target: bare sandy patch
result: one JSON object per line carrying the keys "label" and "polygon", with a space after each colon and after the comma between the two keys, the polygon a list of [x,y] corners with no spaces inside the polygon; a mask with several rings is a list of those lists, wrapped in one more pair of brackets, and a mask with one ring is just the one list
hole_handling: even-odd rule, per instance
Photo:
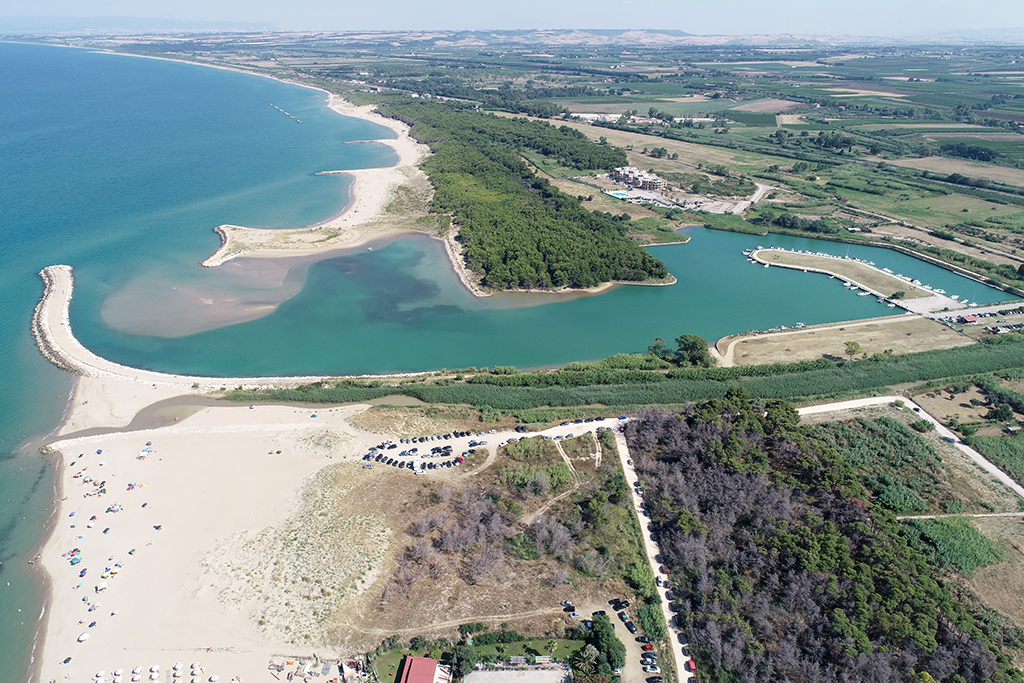
{"label": "bare sandy patch", "polygon": [[739,106],[732,108],[736,111],[745,111],[767,113],[779,113],[805,105],[801,103],[777,99],[768,99],[759,102],[755,102]]}
{"label": "bare sandy patch", "polygon": [[899,354],[969,345],[973,340],[931,320],[915,316],[903,316],[875,320],[813,327],[800,330],[724,339],[718,343],[719,352],[730,354],[734,365],[752,365],[813,360],[828,356],[839,358],[845,357],[846,341],[858,342],[864,353],[871,355],[888,351]]}
{"label": "bare sandy patch", "polygon": [[869,97],[876,96],[899,98],[905,98],[909,95],[889,91],[879,90],[879,91],[848,88],[825,88],[829,91],[838,93],[835,97],[843,98],[856,97]]}
{"label": "bare sandy patch", "polygon": [[1024,625],[1024,528],[1019,518],[1013,517],[1003,518],[976,518],[973,523],[975,527],[1003,548],[1005,555],[1003,560],[997,564],[979,569],[974,579],[969,582],[971,586],[985,603],[1008,616],[1018,625]]}

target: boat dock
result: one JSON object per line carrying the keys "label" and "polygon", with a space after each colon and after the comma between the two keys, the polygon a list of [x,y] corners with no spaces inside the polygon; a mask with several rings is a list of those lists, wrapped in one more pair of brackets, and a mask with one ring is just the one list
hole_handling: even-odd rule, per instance
{"label": "boat dock", "polygon": [[[743,252],[750,262],[759,264],[766,268],[771,266],[824,274],[844,282],[850,290],[859,290],[858,295],[863,296],[871,295],[891,307],[897,307],[912,313],[927,315],[940,311],[962,310],[972,305],[965,301],[961,301],[956,295],[948,296],[944,290],[936,290],[927,285],[903,275],[876,267],[874,263],[853,258],[837,256],[827,253],[785,249],[778,247],[759,248]],[[818,267],[773,262],[768,259],[771,252],[797,254],[841,262],[855,262],[861,267],[872,269],[882,276],[904,282],[909,286],[928,292],[928,295],[909,299],[894,299],[847,276],[827,268],[827,261]]]}

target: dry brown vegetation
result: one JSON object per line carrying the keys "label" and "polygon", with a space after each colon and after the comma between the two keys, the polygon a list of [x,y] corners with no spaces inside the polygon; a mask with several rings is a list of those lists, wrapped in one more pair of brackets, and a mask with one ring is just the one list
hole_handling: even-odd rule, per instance
{"label": "dry brown vegetation", "polygon": [[482,421],[480,410],[445,406],[434,406],[414,407],[378,405],[356,416],[350,421],[356,426],[372,433],[389,435],[397,437],[418,437],[446,433],[454,430],[465,431],[487,431],[491,429],[508,429],[519,423],[513,418],[506,418],[501,421]]}
{"label": "dry brown vegetation", "polygon": [[[589,433],[560,443],[533,439],[533,448],[524,448],[511,455],[503,448],[480,469],[470,463],[419,477],[387,467],[363,469],[360,462],[331,465],[309,480],[286,524],[233,537],[209,554],[204,566],[222,601],[242,607],[267,632],[301,646],[343,645],[353,649],[371,649],[388,635],[450,635],[459,624],[471,621],[509,625],[529,633],[559,633],[570,624],[557,602],[567,597],[594,610],[612,593],[627,594],[620,565],[631,560],[635,547],[619,538],[621,521],[611,533],[617,545],[611,552],[597,552],[591,514],[632,515],[628,505],[608,501],[607,478],[620,471],[617,458],[605,458],[598,470],[597,445]],[[478,412],[453,408],[373,408],[357,417],[359,425],[402,435],[482,427]],[[332,434],[317,435],[317,447]]]}
{"label": "dry brown vegetation", "polygon": [[[939,388],[918,392],[914,397],[921,407],[944,423],[955,420],[962,424],[980,424],[977,434],[981,436],[998,435],[1002,432],[1002,426],[997,422],[985,419],[991,405],[985,394],[971,383],[958,383]],[[1013,418],[1024,421],[1024,416],[1015,413]]]}
{"label": "dry brown vegetation", "polygon": [[859,343],[864,353],[871,355],[891,350],[896,354],[955,347],[971,344],[973,340],[933,321],[916,316],[901,316],[867,321],[810,327],[799,330],[737,338],[729,337],[720,340],[716,346],[723,355],[735,340],[732,362],[736,365],[755,365],[818,359],[824,356],[845,357],[845,342],[852,341]]}
{"label": "dry brown vegetation", "polygon": [[790,110],[801,106],[801,104],[793,101],[774,99],[768,99],[734,107],[733,109],[737,111],[745,111],[767,113],[778,113]]}
{"label": "dry brown vegetation", "polygon": [[998,610],[1009,617],[1019,626],[1024,626],[1024,524],[1019,517],[992,517],[988,518],[975,518],[974,524],[976,528],[1003,548],[1005,555],[1001,562],[978,570],[975,576],[969,583],[979,597],[988,605]]}
{"label": "dry brown vegetation", "polygon": [[1024,170],[943,157],[925,157],[912,159],[903,159],[886,162],[896,165],[942,173],[959,173],[970,177],[985,178],[995,181],[1024,187]]}

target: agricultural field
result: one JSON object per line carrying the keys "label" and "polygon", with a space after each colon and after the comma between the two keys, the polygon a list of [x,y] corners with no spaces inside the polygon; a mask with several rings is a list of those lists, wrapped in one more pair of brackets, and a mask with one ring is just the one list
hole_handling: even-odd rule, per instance
{"label": "agricultural field", "polygon": [[[926,231],[951,232],[957,240],[943,244],[933,236],[899,235],[879,220],[880,235],[841,236],[845,239],[906,238],[901,243],[1013,287],[1018,284],[1010,271],[1023,263],[1012,250],[1024,250],[1024,221],[1001,222],[1024,211],[1024,88],[1018,54],[1011,49],[906,50],[898,54],[869,48],[852,56],[845,50],[819,46],[771,55],[739,47],[685,46],[659,40],[657,49],[641,44],[625,46],[581,32],[573,36],[481,34],[470,32],[450,41],[424,41],[410,33],[376,37],[340,34],[317,37],[315,60],[304,37],[195,36],[184,55],[177,43],[95,37],[89,46],[162,55],[248,69],[317,85],[363,104],[396,103],[409,95],[442,97],[506,115],[536,117],[583,131],[590,138],[627,151],[630,163],[662,173],[686,173],[699,166],[773,185],[777,196],[767,201],[795,212],[814,209],[820,217],[858,209],[905,221]],[[637,122],[595,125],[563,118],[574,113],[623,114],[636,112]],[[524,154],[540,173],[558,179],[578,173],[534,152]],[[675,116],[727,116],[732,122],[673,122]],[[665,149],[669,158],[644,158],[643,149]],[[604,212],[613,206],[602,200],[586,207]],[[641,242],[659,237],[642,230]],[[759,216],[756,208],[745,212],[749,220]]]}

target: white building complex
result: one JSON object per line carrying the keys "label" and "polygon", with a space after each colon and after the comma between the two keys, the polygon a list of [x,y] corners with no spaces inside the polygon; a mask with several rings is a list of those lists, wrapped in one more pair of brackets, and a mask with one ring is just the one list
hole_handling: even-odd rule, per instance
{"label": "white building complex", "polygon": [[652,173],[647,173],[635,167],[617,167],[609,174],[612,179],[634,188],[652,191],[661,191],[665,189],[667,184],[665,180]]}

